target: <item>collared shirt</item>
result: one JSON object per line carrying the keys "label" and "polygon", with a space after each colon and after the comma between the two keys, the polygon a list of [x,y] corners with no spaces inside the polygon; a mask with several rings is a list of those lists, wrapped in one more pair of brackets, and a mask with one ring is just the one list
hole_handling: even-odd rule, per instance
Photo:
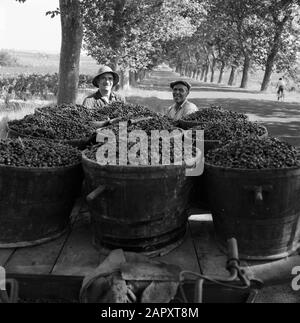
{"label": "collared shirt", "polygon": [[83,104],[86,108],[93,109],[102,108],[108,104],[117,101],[126,103],[125,102],[125,98],[113,92],[112,91],[108,102],[106,98],[105,98],[101,95],[100,91],[98,91],[96,92],[84,99]]}
{"label": "collared shirt", "polygon": [[183,119],[186,116],[199,110],[196,105],[191,102],[190,102],[187,100],[185,100],[178,108],[176,104],[174,104],[168,108],[167,112],[167,116],[175,120]]}

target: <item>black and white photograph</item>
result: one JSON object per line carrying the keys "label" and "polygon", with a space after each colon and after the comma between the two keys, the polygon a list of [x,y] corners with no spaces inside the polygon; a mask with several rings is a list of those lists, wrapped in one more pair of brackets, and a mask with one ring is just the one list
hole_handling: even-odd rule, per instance
{"label": "black and white photograph", "polygon": [[[300,0],[0,0],[0,303],[45,303],[94,304],[88,315],[91,320],[200,319],[204,304],[300,303]],[[72,315],[86,315],[86,308],[78,306]]]}

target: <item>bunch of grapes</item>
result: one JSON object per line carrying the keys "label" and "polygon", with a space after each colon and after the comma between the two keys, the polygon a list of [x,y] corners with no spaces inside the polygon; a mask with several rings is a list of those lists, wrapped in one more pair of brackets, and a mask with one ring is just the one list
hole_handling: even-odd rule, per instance
{"label": "bunch of grapes", "polygon": [[193,130],[204,130],[204,136],[205,140],[213,141],[215,140],[223,143],[223,144],[233,140],[238,140],[242,138],[251,137],[251,136],[260,137],[264,135],[267,135],[267,131],[265,127],[257,123],[244,120],[236,120],[229,122],[225,122],[217,120],[218,121],[211,121],[195,127],[194,126]]}
{"label": "bunch of grapes", "polygon": [[249,137],[244,139],[232,142],[222,147],[209,152],[206,156],[206,162],[215,166],[246,169],[272,169],[296,167],[300,167],[297,150],[292,146],[275,138],[266,138],[262,139],[253,137]]}
{"label": "bunch of grapes", "polygon": [[[128,123],[127,132],[127,138],[122,138],[124,137],[119,138],[119,124],[114,124],[105,128],[105,130],[111,130],[113,133],[116,140],[116,158],[118,161],[119,155],[119,142],[126,142],[127,152],[129,152],[133,147],[135,145],[139,143],[139,139],[137,142],[129,142],[129,136],[132,131],[136,130],[140,130],[144,131],[147,135],[146,139],[148,151],[147,156],[141,156],[141,151],[137,151],[137,156],[141,157],[141,163],[144,165],[153,165],[153,161],[150,156],[155,152],[156,156],[156,160],[160,160],[156,163],[161,164],[163,163],[163,154],[166,152],[164,147],[166,147],[162,140],[155,142],[151,141],[151,131],[156,130],[161,131],[166,130],[170,133],[170,138],[167,138],[169,146],[168,150],[170,154],[170,163],[172,164],[176,158],[176,154],[178,153],[178,149],[182,151],[180,153],[183,159],[183,152],[182,141],[181,139],[183,134],[181,130],[176,128],[170,119],[166,117],[162,116],[157,116],[152,118],[148,119],[132,124]],[[86,155],[89,159],[96,160],[96,156],[97,150],[109,141],[109,137],[106,141],[104,134],[103,142],[95,146],[89,148],[89,149],[86,153]],[[178,141],[174,139],[173,134],[174,129],[178,131],[174,133],[178,137]]]}
{"label": "bunch of grapes", "polygon": [[187,121],[193,121],[202,124],[212,121],[218,121],[229,122],[237,120],[247,120],[247,116],[243,114],[235,112],[230,110],[226,110],[219,106],[213,106],[209,108],[203,108],[198,111],[188,115],[182,120]]}
{"label": "bunch of grapes", "polygon": [[148,108],[140,105],[121,102],[116,101],[106,106],[101,109],[101,113],[105,118],[109,117],[110,119],[119,118],[123,118],[126,120],[133,118],[150,117],[154,117],[159,116],[159,114],[152,111]]}
{"label": "bunch of grapes", "polygon": [[55,143],[51,141],[46,141],[23,139],[14,139],[0,140],[0,165],[20,167],[31,167],[35,168],[50,167],[60,167],[80,164],[81,160],[81,156],[79,151],[71,146]]}

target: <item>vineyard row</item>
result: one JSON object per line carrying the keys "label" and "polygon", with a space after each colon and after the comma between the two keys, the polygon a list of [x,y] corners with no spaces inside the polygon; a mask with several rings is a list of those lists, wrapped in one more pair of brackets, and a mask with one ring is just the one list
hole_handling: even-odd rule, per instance
{"label": "vineyard row", "polygon": [[[56,73],[54,74],[47,74],[43,75],[37,74],[24,75],[20,75],[16,77],[12,77],[0,78],[0,94],[1,98],[5,99],[12,96],[18,99],[25,100],[29,99],[33,97],[39,97],[45,99],[50,95],[57,95],[58,89],[58,74]],[[86,88],[91,86],[92,77],[87,75],[79,75],[79,88]]]}

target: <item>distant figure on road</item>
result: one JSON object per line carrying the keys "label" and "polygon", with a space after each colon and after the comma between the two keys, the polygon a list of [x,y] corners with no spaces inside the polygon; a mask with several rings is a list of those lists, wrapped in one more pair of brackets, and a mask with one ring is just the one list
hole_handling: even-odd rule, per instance
{"label": "distant figure on road", "polygon": [[277,92],[278,102],[281,98],[283,102],[284,98],[284,93],[286,86],[285,82],[284,82],[283,78],[279,78],[279,80],[277,84],[276,89],[278,89]]}
{"label": "distant figure on road", "polygon": [[97,74],[94,78],[92,82],[93,85],[98,88],[98,91],[84,99],[83,104],[85,107],[93,109],[94,108],[100,108],[100,109],[106,105],[116,101],[126,102],[124,98],[114,92],[113,93],[113,89],[119,82],[119,75],[115,72],[108,66],[101,66]]}
{"label": "distant figure on road", "polygon": [[171,83],[170,86],[173,91],[173,99],[175,103],[170,107],[168,108],[167,115],[170,119],[171,118],[175,120],[178,120],[183,118],[189,114],[196,112],[198,109],[196,105],[188,101],[187,98],[190,92],[191,86],[188,82],[182,80],[178,80]]}

